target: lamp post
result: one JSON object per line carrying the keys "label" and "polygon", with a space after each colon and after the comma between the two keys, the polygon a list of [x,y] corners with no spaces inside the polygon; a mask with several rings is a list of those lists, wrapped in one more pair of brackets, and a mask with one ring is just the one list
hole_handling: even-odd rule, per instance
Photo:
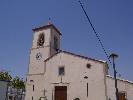
{"label": "lamp post", "polygon": [[116,93],[115,91],[116,95],[116,100],[120,100],[118,98],[118,93],[117,80],[116,75],[117,73],[115,65],[115,59],[118,58],[118,55],[114,53],[113,52],[110,56],[111,59],[112,57],[113,63],[113,67],[114,73],[115,85]]}

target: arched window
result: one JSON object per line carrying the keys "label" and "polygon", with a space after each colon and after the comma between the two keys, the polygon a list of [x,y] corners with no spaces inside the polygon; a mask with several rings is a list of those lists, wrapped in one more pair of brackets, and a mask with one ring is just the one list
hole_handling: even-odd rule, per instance
{"label": "arched window", "polygon": [[58,50],[58,40],[56,36],[54,36],[54,49],[57,50]]}
{"label": "arched window", "polygon": [[43,33],[42,32],[39,36],[37,43],[38,46],[43,46],[44,42],[44,38],[45,38]]}

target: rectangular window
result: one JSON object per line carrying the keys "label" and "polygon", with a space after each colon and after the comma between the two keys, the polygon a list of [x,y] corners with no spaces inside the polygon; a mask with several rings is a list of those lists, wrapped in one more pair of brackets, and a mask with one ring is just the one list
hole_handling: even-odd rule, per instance
{"label": "rectangular window", "polygon": [[88,82],[87,84],[87,98],[88,96]]}
{"label": "rectangular window", "polygon": [[63,67],[59,67],[59,75],[65,75],[65,68]]}

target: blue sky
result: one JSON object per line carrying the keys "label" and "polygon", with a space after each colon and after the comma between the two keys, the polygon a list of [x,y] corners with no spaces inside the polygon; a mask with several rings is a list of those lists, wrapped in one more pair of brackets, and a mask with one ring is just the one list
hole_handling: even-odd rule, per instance
{"label": "blue sky", "polygon": [[[0,70],[5,70],[9,71],[13,76],[18,75],[24,78],[27,71],[29,58],[29,51],[31,47],[32,43],[32,29],[33,27],[47,24],[49,17],[50,17],[55,26],[62,32],[61,49],[65,50],[86,56],[94,58],[103,60],[107,60],[105,55],[94,34],[88,22],[79,5],[78,0],[1,0],[0,3]],[[133,53],[132,55],[133,47],[133,18],[133,0],[82,0],[85,8],[102,40],[106,49],[108,53],[114,52],[118,54],[119,58],[116,61],[117,70],[121,75],[121,77],[133,81]],[[110,71],[112,74],[112,66],[110,66]]]}

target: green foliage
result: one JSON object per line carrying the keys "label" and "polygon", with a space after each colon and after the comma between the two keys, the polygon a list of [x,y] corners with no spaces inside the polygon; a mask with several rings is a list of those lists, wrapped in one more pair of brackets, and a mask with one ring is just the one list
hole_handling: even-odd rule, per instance
{"label": "green foliage", "polygon": [[11,78],[13,77],[7,72],[0,72],[0,80],[9,81],[10,81],[9,86],[10,86],[17,89],[25,89],[25,85],[23,79],[20,79],[17,75],[15,78]]}
{"label": "green foliage", "polygon": [[24,81],[17,76],[12,80],[11,85],[11,86],[17,89],[25,89],[25,86]]}
{"label": "green foliage", "polygon": [[12,77],[11,76],[8,72],[0,72],[0,80],[9,81],[11,81]]}

